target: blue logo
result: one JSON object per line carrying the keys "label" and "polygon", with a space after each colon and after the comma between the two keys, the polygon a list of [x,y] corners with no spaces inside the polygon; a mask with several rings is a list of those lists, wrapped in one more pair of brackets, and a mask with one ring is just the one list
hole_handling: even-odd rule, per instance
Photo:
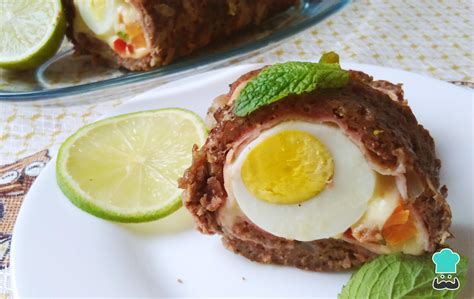
{"label": "blue logo", "polygon": [[448,248],[445,248],[440,251],[433,254],[432,260],[435,265],[435,273],[441,275],[435,277],[433,281],[432,285],[435,290],[455,290],[459,288],[460,284],[459,279],[450,274],[456,274],[457,270],[457,265],[460,260],[460,255]]}

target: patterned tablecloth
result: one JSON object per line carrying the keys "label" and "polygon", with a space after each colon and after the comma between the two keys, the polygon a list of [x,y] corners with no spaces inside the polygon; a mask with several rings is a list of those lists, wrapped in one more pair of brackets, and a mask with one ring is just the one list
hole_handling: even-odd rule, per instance
{"label": "patterned tablecloth", "polygon": [[[392,67],[423,74],[443,80],[454,81],[472,81],[474,76],[473,43],[472,33],[474,29],[474,2],[457,0],[403,0],[398,1],[384,0],[357,0],[340,13],[322,23],[307,30],[276,48],[245,60],[235,60],[232,64],[253,63],[269,63],[288,60],[315,60],[325,51],[337,51],[343,60]],[[94,120],[113,108],[143,91],[158,85],[152,80],[137,84],[70,97],[60,105],[52,106],[42,106],[38,104],[8,104],[0,101],[0,165],[8,163],[48,148],[53,156],[62,141],[79,127]],[[2,272],[4,280],[0,278],[0,294],[2,289],[7,298],[9,289],[8,268]],[[2,218],[0,222],[0,235],[7,238],[11,232],[11,223]],[[0,256],[8,253],[9,238],[4,242],[0,240]],[[75,102],[79,99],[86,100],[83,104],[67,105],[68,102]],[[22,197],[17,195],[15,204],[19,207]],[[0,216],[4,218],[5,214],[2,207]],[[0,260],[7,263],[8,255]]]}

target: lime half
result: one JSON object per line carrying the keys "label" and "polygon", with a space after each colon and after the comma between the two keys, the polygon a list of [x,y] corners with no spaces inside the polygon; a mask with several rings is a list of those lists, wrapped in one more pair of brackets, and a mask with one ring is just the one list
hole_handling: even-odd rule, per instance
{"label": "lime half", "polygon": [[178,187],[177,180],[192,163],[192,148],[194,144],[200,146],[204,143],[207,133],[204,123],[197,115],[190,111],[171,108],[123,115],[99,121],[81,128],[64,142],[59,151],[56,167],[59,187],[72,203],[87,212],[102,218],[120,222],[142,222],[154,220],[166,216],[179,208],[182,204],[180,196],[182,191]]}
{"label": "lime half", "polygon": [[0,0],[0,67],[12,69],[23,70],[37,67],[46,60],[54,55],[58,49],[64,36],[66,25],[66,21],[60,0]]}

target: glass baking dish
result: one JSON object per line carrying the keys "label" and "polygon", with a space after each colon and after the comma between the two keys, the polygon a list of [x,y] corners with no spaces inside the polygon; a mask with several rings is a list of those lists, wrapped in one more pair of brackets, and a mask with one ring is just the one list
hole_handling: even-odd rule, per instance
{"label": "glass baking dish", "polygon": [[65,41],[57,54],[34,71],[22,72],[18,73],[0,69],[0,100],[7,101],[21,101],[42,100],[88,92],[104,88],[142,81],[153,78],[168,81],[177,76],[183,77],[190,74],[224,65],[233,59],[254,55],[265,49],[278,45],[287,38],[316,24],[335,13],[349,3],[351,0],[303,0],[300,6],[291,9],[280,15],[273,17],[257,28],[243,32],[229,39],[225,43],[213,44],[185,58],[179,59],[174,63],[145,72],[133,72],[122,69],[115,69],[105,66],[93,64],[90,55],[75,55],[71,44]]}

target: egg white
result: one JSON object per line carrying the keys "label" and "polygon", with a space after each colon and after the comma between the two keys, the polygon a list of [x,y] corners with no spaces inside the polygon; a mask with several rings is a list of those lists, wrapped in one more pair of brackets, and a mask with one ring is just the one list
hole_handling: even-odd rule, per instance
{"label": "egg white", "polygon": [[[376,176],[360,150],[339,128],[326,124],[312,123],[300,121],[289,121],[277,125],[263,132],[243,148],[234,161],[229,161],[224,168],[224,177],[225,187],[228,195],[234,197],[243,213],[257,226],[274,235],[292,240],[309,241],[332,237],[343,232],[358,220],[363,215],[374,192],[376,181]],[[332,155],[334,163],[334,173],[332,182],[321,192],[312,198],[299,204],[272,204],[259,199],[248,191],[242,179],[241,173],[242,165],[250,151],[257,145],[270,136],[286,130],[298,130],[308,132],[320,140],[326,147]]]}
{"label": "egg white", "polygon": [[90,0],[74,0],[75,6],[80,16],[89,29],[97,35],[109,34],[113,31],[114,27],[114,21],[116,16],[117,6],[116,0],[104,0],[105,8],[105,14],[98,20],[94,13],[96,9],[94,5],[94,1]]}

